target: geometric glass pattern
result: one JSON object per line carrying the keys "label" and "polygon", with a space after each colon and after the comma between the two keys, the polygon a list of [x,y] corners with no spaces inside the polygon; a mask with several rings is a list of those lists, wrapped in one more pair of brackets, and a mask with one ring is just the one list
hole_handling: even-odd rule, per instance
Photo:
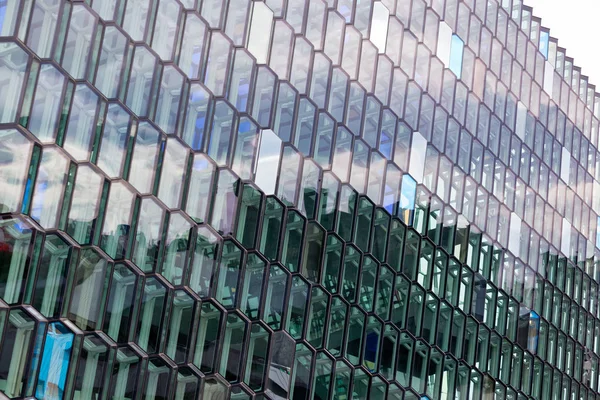
{"label": "geometric glass pattern", "polygon": [[129,400],[311,399],[432,400],[503,399],[600,400],[600,94],[522,0],[0,0],[0,399]]}

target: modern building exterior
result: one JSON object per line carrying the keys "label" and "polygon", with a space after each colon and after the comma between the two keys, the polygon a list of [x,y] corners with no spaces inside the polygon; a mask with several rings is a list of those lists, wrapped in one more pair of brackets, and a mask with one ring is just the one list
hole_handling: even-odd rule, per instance
{"label": "modern building exterior", "polygon": [[600,94],[521,0],[0,0],[0,399],[129,400],[313,399],[428,400],[600,400],[600,151]]}

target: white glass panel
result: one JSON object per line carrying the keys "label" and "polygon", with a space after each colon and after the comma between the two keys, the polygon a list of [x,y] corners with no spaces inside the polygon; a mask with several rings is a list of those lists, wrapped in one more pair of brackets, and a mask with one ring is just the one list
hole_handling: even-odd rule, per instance
{"label": "white glass panel", "polygon": [[255,183],[267,195],[274,194],[278,175],[278,169],[281,157],[281,150],[282,140],[271,130],[265,130],[261,132],[261,136],[256,167]]}

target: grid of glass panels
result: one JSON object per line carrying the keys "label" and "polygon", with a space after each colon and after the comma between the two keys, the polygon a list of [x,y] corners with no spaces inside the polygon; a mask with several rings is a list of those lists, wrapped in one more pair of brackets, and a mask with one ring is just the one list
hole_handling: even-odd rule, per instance
{"label": "grid of glass panels", "polygon": [[0,0],[0,399],[142,399],[146,400],[295,399],[451,400],[499,399],[600,400],[600,229],[600,94],[521,0],[265,0]]}

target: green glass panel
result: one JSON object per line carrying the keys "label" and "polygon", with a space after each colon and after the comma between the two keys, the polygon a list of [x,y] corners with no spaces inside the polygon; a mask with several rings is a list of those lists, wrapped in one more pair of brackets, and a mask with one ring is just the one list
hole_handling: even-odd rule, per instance
{"label": "green glass panel", "polygon": [[222,313],[217,307],[209,302],[202,304],[199,324],[195,347],[194,359],[193,362],[203,373],[210,373],[215,371],[215,365],[217,353],[217,349],[219,342],[219,336],[221,331]]}
{"label": "green glass panel", "polygon": [[190,351],[192,340],[192,334],[194,326],[194,321],[197,321],[198,317],[196,302],[188,293],[183,290],[176,290],[172,298],[172,304],[170,310],[170,317],[166,347],[165,352],[170,358],[178,364],[186,363]]}
{"label": "green glass panel", "polygon": [[177,371],[175,395],[174,396],[174,400],[190,400],[197,399],[199,395],[200,383],[200,379],[196,373],[192,369],[188,367],[180,367]]}
{"label": "green glass panel", "polygon": [[156,267],[158,260],[160,243],[162,240],[163,227],[165,216],[164,209],[159,205],[157,201],[151,198],[143,198],[141,202],[133,253],[133,262],[145,272],[152,272]]}
{"label": "green glass panel", "polygon": [[162,339],[165,320],[164,321],[165,311],[167,304],[167,290],[159,280],[154,277],[149,277],[144,283],[140,309],[138,317],[135,340],[139,347],[148,353],[153,354],[161,352],[162,348]]}
{"label": "green glass panel", "polygon": [[239,291],[240,270],[242,265],[243,252],[233,241],[225,241],[223,245],[223,249],[219,265],[218,281],[216,294],[215,298],[226,308],[234,308],[237,304],[237,298]]}
{"label": "green glass panel", "polygon": [[112,271],[112,265],[92,248],[84,249],[81,253],[74,273],[74,277],[72,282],[72,289],[68,316],[81,330],[93,330],[102,326],[102,321],[108,288],[109,277]]}
{"label": "green glass panel", "polygon": [[297,211],[289,210],[287,217],[287,221],[283,238],[281,260],[284,266],[292,272],[298,272],[300,265],[300,257],[302,253],[302,243],[304,228],[304,219]]}
{"label": "green glass panel", "polygon": [[100,246],[108,255],[114,259],[124,259],[130,240],[131,223],[135,197],[133,192],[125,185],[123,181],[114,181],[110,187],[110,192],[106,208],[111,211],[105,214],[100,241]]}
{"label": "green glass panel", "polygon": [[306,339],[312,346],[318,349],[322,347],[327,314],[327,308],[329,301],[329,296],[321,288],[314,286],[311,291],[311,295],[309,309],[307,319],[307,334]]}
{"label": "green glass panel", "polygon": [[342,257],[342,241],[338,239],[335,235],[329,234],[327,237],[324,261],[324,270],[321,276],[321,283],[327,291],[333,294],[337,293],[340,278]]}
{"label": "green glass panel", "polygon": [[325,238],[325,233],[321,227],[314,221],[310,221],[307,226],[305,239],[303,248],[301,273],[310,281],[315,282],[319,282],[320,278],[320,273],[322,269],[321,265]]}
{"label": "green glass panel", "polygon": [[266,363],[270,336],[268,331],[261,325],[257,323],[253,323],[251,329],[247,352],[247,360],[244,375],[244,381],[253,391],[259,391],[263,388],[267,364]]}
{"label": "green glass panel", "polygon": [[18,219],[5,219],[0,221],[0,298],[9,304],[17,303],[22,299],[28,272],[30,268],[29,251],[34,238],[33,231],[29,225]]}
{"label": "green glass panel", "polygon": [[182,284],[189,258],[188,255],[192,242],[191,238],[193,230],[192,223],[184,217],[184,214],[178,212],[176,213],[171,213],[169,217],[169,225],[167,229],[166,241],[164,243],[164,255],[162,265],[160,271],[164,278],[170,282],[175,286],[179,286]]}
{"label": "green glass panel", "polygon": [[357,287],[359,275],[359,270],[361,262],[361,253],[354,247],[350,245],[346,246],[343,264],[343,269],[341,282],[342,284],[341,293],[346,300],[350,302],[354,302],[357,295]]}
{"label": "green glass panel", "polygon": [[307,346],[302,343],[298,343],[296,346],[294,367],[291,378],[291,383],[292,385],[290,393],[290,398],[302,400],[308,400],[311,387],[311,383],[312,367],[314,355],[312,351]]}
{"label": "green glass panel", "polygon": [[231,383],[233,383],[240,380],[242,355],[246,333],[247,323],[235,313],[227,316],[225,329],[223,337],[222,351],[219,373]]}
{"label": "green glass panel", "polygon": [[292,286],[291,284],[288,304],[288,308],[286,316],[287,317],[286,324],[287,330],[294,339],[301,339],[304,335],[304,327],[307,308],[309,286],[300,276],[294,276],[292,279]]}
{"label": "green glass panel", "polygon": [[121,343],[125,343],[129,341],[130,335],[136,304],[138,303],[140,292],[138,283],[139,279],[133,268],[125,264],[116,264],[113,271],[107,306],[107,311],[103,329],[115,342]]}
{"label": "green glass panel", "polygon": [[327,356],[326,353],[318,352],[316,357],[313,382],[312,386],[313,390],[313,398],[327,399],[331,398],[329,394],[331,390],[333,367],[334,361]]}
{"label": "green glass panel", "polygon": [[205,227],[198,227],[191,266],[191,270],[189,276],[189,282],[190,288],[196,292],[200,297],[206,297],[210,295],[212,286],[211,284],[215,270],[216,261],[220,244],[217,237],[212,231]]}
{"label": "green glass panel", "polygon": [[244,247],[251,249],[255,247],[255,245],[260,218],[261,204],[262,197],[259,191],[249,185],[244,185],[238,219],[236,232],[236,237]]}
{"label": "green glass panel", "polygon": [[349,398],[350,394],[350,389],[352,373],[352,369],[343,361],[337,361],[335,368],[335,382],[334,386],[333,399],[340,400],[345,400]]}
{"label": "green glass panel", "polygon": [[282,229],[284,207],[273,197],[267,197],[265,207],[261,232],[260,246],[260,250],[269,260],[273,261],[277,259],[279,246],[278,246],[280,234]]}
{"label": "green glass panel", "polygon": [[348,312],[348,306],[341,298],[336,296],[332,300],[331,306],[328,315],[328,323],[327,336],[325,346],[330,353],[335,356],[341,355],[343,347],[343,341],[345,336],[346,320]]}
{"label": "green glass panel", "polygon": [[261,308],[261,304],[263,292],[263,284],[265,280],[266,268],[266,263],[257,253],[250,253],[247,258],[243,275],[243,287],[241,295],[240,308],[249,319],[253,320],[258,319]]}

